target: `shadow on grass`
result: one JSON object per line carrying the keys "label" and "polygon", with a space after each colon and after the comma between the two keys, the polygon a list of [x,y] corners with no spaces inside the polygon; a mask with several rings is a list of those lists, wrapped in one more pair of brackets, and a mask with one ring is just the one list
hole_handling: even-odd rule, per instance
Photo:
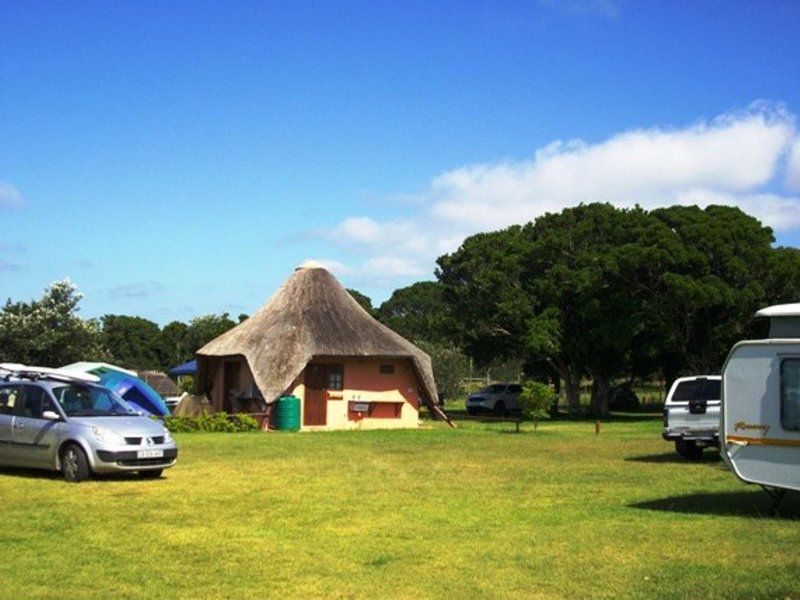
{"label": "shadow on grass", "polygon": [[[626,423],[649,422],[662,420],[663,416],[661,412],[654,413],[642,412],[613,412],[609,416],[600,418],[590,415],[570,416],[565,413],[559,413],[547,419],[551,422],[576,422],[595,423],[598,419],[603,423]],[[467,420],[474,420],[479,416],[487,416],[491,417],[492,413],[487,413],[483,415],[469,415],[465,409],[461,408],[452,408],[445,406],[444,411],[452,421]]]}
{"label": "shadow on grass", "polygon": [[63,479],[62,473],[55,471],[34,469],[17,467],[3,466],[0,469],[0,476],[5,476],[30,479]]}
{"label": "shadow on grass", "polygon": [[657,464],[701,464],[705,463],[710,464],[718,464],[722,461],[719,453],[710,451],[703,452],[701,459],[696,461],[686,460],[673,451],[661,454],[656,454],[627,457],[623,459],[627,462],[656,463]]}
{"label": "shadow on grass", "polygon": [[[0,477],[4,476],[28,479],[53,480],[63,480],[62,472],[49,470],[6,466],[0,466]],[[136,472],[130,471],[115,473],[92,474],[89,481],[105,481],[148,482],[152,483],[164,479],[164,476],[157,479],[151,479],[140,477]]]}
{"label": "shadow on grass", "polygon": [[759,490],[732,492],[705,493],[676,496],[660,499],[628,504],[632,508],[666,512],[683,513],[707,515],[794,519],[800,518],[800,494],[792,492],[787,493],[777,512],[773,511],[773,501],[768,494]]}

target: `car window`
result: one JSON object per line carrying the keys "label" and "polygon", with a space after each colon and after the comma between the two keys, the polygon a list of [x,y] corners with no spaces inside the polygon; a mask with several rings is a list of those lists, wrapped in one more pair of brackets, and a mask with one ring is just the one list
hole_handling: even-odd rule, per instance
{"label": "car window", "polygon": [[5,386],[0,389],[0,414],[10,415],[13,414],[14,408],[16,401],[20,394],[20,386]]}
{"label": "car window", "polygon": [[679,383],[675,390],[671,400],[674,402],[685,402],[693,400],[719,400],[721,396],[721,380],[699,379],[697,380],[692,380]]}
{"label": "car window", "polygon": [[42,413],[46,410],[53,410],[53,407],[46,391],[38,386],[27,385],[22,387],[22,392],[21,396],[15,403],[14,412],[15,416],[39,419],[42,418]]}
{"label": "car window", "polygon": [[493,384],[481,390],[482,393],[495,394],[502,393],[505,389],[505,384]]}
{"label": "car window", "polygon": [[67,416],[120,416],[137,414],[134,409],[110,390],[99,386],[76,384],[71,384],[52,388],[53,394]]}
{"label": "car window", "polygon": [[522,389],[522,386],[517,384],[513,384],[509,386],[509,392],[515,394],[521,393]]}

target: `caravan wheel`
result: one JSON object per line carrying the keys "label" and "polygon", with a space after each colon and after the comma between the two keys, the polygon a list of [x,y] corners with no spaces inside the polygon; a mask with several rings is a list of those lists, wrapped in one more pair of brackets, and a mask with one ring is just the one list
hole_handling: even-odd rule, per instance
{"label": "caravan wheel", "polygon": [[703,448],[697,445],[696,441],[690,441],[679,439],[675,441],[675,444],[677,453],[686,460],[697,461],[702,458]]}

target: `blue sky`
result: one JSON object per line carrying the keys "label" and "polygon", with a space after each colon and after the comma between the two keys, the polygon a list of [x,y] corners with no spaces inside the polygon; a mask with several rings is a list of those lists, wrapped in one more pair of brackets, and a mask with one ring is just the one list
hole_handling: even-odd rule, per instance
{"label": "blue sky", "polygon": [[621,206],[724,203],[738,205],[773,226],[779,243],[800,246],[800,147],[795,116],[800,110],[800,2],[654,2],[599,0],[458,2],[16,2],[0,2],[0,253],[0,297],[36,298],[50,282],[69,276],[84,294],[83,315],[136,314],[164,323],[212,312],[253,312],[305,257],[325,260],[344,283],[382,301],[397,287],[432,276],[435,257],[456,247],[466,235],[523,221],[583,201],[607,200]]}

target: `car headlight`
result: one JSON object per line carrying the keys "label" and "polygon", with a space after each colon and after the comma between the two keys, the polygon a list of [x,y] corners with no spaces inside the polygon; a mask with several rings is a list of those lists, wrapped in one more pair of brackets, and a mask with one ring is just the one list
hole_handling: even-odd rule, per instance
{"label": "car headlight", "polygon": [[94,426],[91,429],[93,435],[97,441],[107,445],[125,445],[125,441],[124,437],[109,430]]}
{"label": "car headlight", "polygon": [[164,439],[164,443],[172,443],[173,439],[170,432],[166,429],[164,429],[163,437]]}

